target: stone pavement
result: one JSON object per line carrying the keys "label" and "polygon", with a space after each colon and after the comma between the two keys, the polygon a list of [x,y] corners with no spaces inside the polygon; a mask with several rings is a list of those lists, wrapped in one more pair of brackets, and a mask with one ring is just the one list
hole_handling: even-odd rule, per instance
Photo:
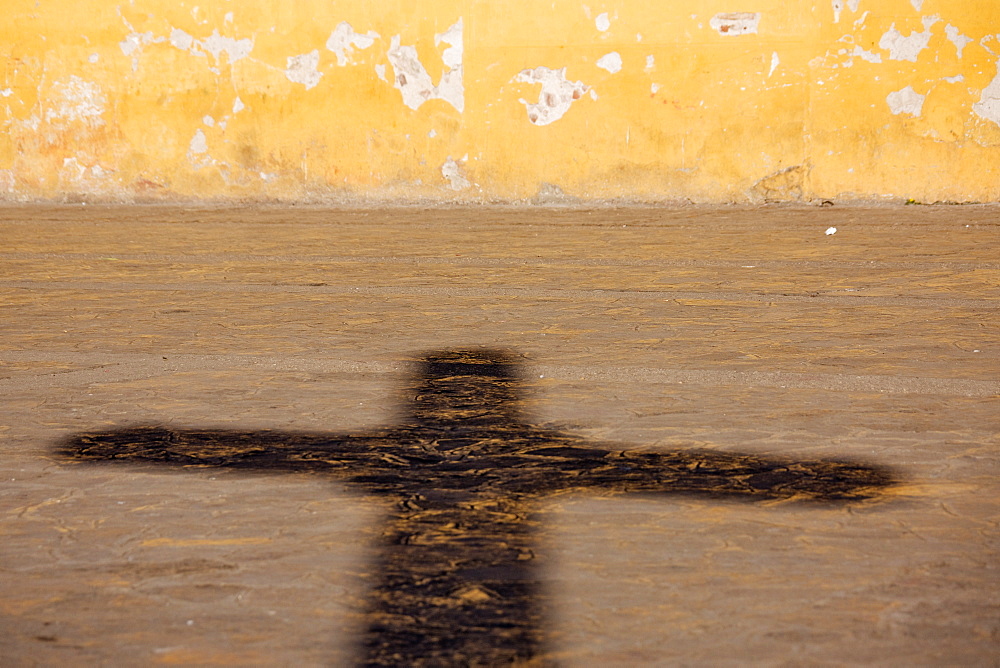
{"label": "stone pavement", "polygon": [[103,207],[0,207],[0,655],[3,665],[341,665],[355,660],[385,516],[395,503],[315,473],[246,472],[214,467],[80,464],[60,455],[60,445],[81,434],[157,424],[176,434],[192,430],[360,433],[400,422],[413,361],[426,351],[484,346],[515,351],[529,381],[525,410],[535,426],[633,450],[636,457],[691,450],[793,460],[849,460],[891,470],[896,483],[872,499],[820,505],[778,498],[750,503],[699,497],[616,496],[594,489],[543,500],[530,557],[541,575],[545,651],[535,662],[567,665],[899,665],[1000,666],[1000,400],[1000,210],[995,207],[683,209],[376,209]]}

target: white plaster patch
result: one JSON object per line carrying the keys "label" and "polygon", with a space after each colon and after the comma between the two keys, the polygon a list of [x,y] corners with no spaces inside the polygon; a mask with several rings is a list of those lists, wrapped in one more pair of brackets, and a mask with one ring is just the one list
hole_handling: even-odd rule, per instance
{"label": "white plaster patch", "polygon": [[446,31],[435,36],[435,42],[438,46],[443,42],[450,46],[442,54],[443,63],[449,68],[443,73],[436,87],[419,59],[415,47],[400,45],[400,35],[393,36],[387,56],[394,71],[394,87],[400,90],[405,106],[415,110],[428,100],[440,99],[449,103],[460,112],[464,112],[463,59],[463,21],[461,18]]}
{"label": "white plaster patch", "polygon": [[103,115],[107,100],[98,84],[86,81],[75,75],[71,75],[67,81],[53,83],[54,105],[45,112],[45,121],[59,125],[74,122],[81,122],[91,126],[96,127],[104,124]]}
{"label": "white plaster patch", "polygon": [[237,96],[234,101],[232,109],[232,113],[234,114],[238,113],[246,108],[244,104],[239,96]]}
{"label": "white plaster patch", "polygon": [[212,116],[208,115],[207,115],[203,117],[203,123],[207,126],[212,128],[215,124],[215,120]]}
{"label": "white plaster patch", "polygon": [[152,32],[139,33],[134,30],[119,43],[120,48],[125,56],[132,56],[132,68],[133,72],[138,71],[138,62],[143,46],[149,44],[162,42],[165,38],[155,38]]}
{"label": "white plaster patch", "polygon": [[426,101],[437,97],[437,91],[427,71],[419,60],[415,46],[401,46],[400,41],[400,36],[396,35],[392,39],[387,56],[395,72],[394,87],[400,90],[405,105],[410,108],[416,110]]}
{"label": "white plaster patch", "polygon": [[931,27],[941,19],[937,15],[922,18],[925,31],[919,32],[914,31],[908,36],[904,36],[897,30],[894,22],[888,31],[884,33],[879,42],[879,47],[890,52],[889,59],[894,60],[916,62],[919,53],[926,48],[931,37]]}
{"label": "white plaster patch", "polygon": [[36,114],[32,114],[29,118],[22,120],[19,124],[21,127],[29,129],[32,131],[38,131],[41,121],[40,117]]}
{"label": "white plaster patch", "polygon": [[246,38],[237,40],[236,38],[222,36],[214,29],[212,35],[205,39],[196,43],[200,47],[213,55],[217,64],[220,64],[220,58],[223,53],[227,54],[230,65],[244,58],[248,57],[253,48],[253,40]]}
{"label": "white plaster patch", "polygon": [[646,63],[644,71],[649,72],[655,69],[655,59],[653,55],[647,55],[646,59]]}
{"label": "white plaster patch", "polygon": [[460,191],[469,188],[471,185],[470,181],[463,175],[461,167],[450,155],[441,168],[441,173],[444,178],[449,181],[449,187],[455,191]]}
{"label": "white plaster patch", "polygon": [[170,44],[176,48],[187,51],[194,45],[194,39],[191,35],[180,29],[176,28],[172,30],[170,38],[169,37]]}
{"label": "white plaster patch", "polygon": [[924,0],[911,0],[911,4],[914,8],[918,12],[922,10],[922,8]]}
{"label": "white plaster patch", "polygon": [[960,74],[950,77],[944,77],[943,80],[948,83],[958,83],[964,81],[964,75]]}
{"label": "white plaster patch", "polygon": [[217,29],[208,37],[203,40],[198,40],[184,31],[174,28],[171,33],[169,40],[170,44],[176,48],[189,52],[193,55],[202,56],[211,53],[217,66],[221,64],[221,55],[226,54],[229,63],[232,64],[249,56],[254,46],[254,42],[251,38],[238,39],[220,35]]}
{"label": "white plaster patch", "polygon": [[443,43],[449,44],[449,48],[445,49],[442,55],[442,59],[445,65],[452,69],[462,67],[462,63],[464,47],[463,42],[463,21],[460,17],[459,21],[452,25],[446,32],[435,34],[435,45],[437,46]]}
{"label": "white plaster patch", "polygon": [[780,59],[778,54],[775,50],[772,54],[769,73],[767,75],[769,79],[778,67],[780,63]]}
{"label": "white plaster patch", "polygon": [[609,16],[607,12],[603,12],[596,17],[595,23],[597,30],[601,32],[605,32],[609,30],[611,23]]}
{"label": "white plaster patch", "polygon": [[371,47],[378,38],[379,34],[371,30],[364,34],[355,33],[350,23],[345,21],[340,23],[331,34],[326,43],[326,48],[336,54],[339,67],[343,67],[350,63],[355,49],[363,50]]}
{"label": "white plaster patch", "polygon": [[304,85],[308,90],[316,86],[319,82],[323,74],[318,71],[319,57],[319,50],[313,50],[312,52],[288,58],[285,74],[290,81]]}
{"label": "white plaster patch", "polygon": [[722,35],[729,35],[733,36],[747,34],[757,34],[761,17],[761,13],[739,12],[734,13],[722,13],[714,15],[709,23],[711,27]]}
{"label": "white plaster patch", "polygon": [[956,46],[957,52],[957,56],[960,60],[962,58],[964,47],[975,40],[963,34],[961,34],[958,28],[948,23],[945,30],[948,39]]}
{"label": "white plaster patch", "polygon": [[128,35],[119,44],[120,48],[125,56],[131,56],[141,49],[144,45],[163,41],[163,38],[155,38],[152,32],[141,33],[133,32]]}
{"label": "white plaster patch", "polygon": [[77,158],[74,157],[70,158],[64,158],[63,165],[62,176],[68,176],[74,180],[80,180],[85,175],[87,168],[78,162]]}
{"label": "white plaster patch", "polygon": [[604,69],[613,74],[619,72],[622,68],[623,62],[619,52],[611,52],[599,58],[596,63],[597,67]]}
{"label": "white plaster patch", "polygon": [[383,64],[377,64],[374,68],[377,76],[381,80],[387,82],[386,73],[386,66]]}
{"label": "white plaster patch", "polygon": [[95,63],[99,62],[100,58],[99,54],[95,53],[92,53],[88,58],[88,62],[92,64],[97,64]]}
{"label": "white plaster patch", "polygon": [[923,104],[926,96],[917,93],[910,85],[900,90],[889,93],[886,99],[892,113],[895,115],[906,113],[918,118],[921,114]]}
{"label": "white plaster patch", "polygon": [[0,90],[0,96],[5,97],[9,97],[13,94],[13,90],[11,88],[8,88]]}
{"label": "white plaster patch", "polygon": [[859,45],[855,45],[854,49],[851,54],[854,57],[859,57],[869,63],[881,63],[882,61],[881,55],[864,49]]}
{"label": "white plaster patch", "polygon": [[[834,23],[839,23],[840,15],[844,8],[845,4],[845,0],[831,0],[832,7],[834,14]],[[846,5],[853,12],[857,12],[860,0],[847,0]]]}
{"label": "white plaster patch", "polygon": [[650,88],[651,94],[655,95],[662,87],[661,85],[656,83],[652,83]]}
{"label": "white plaster patch", "polygon": [[[530,103],[523,99],[518,100],[525,106],[530,122],[536,125],[547,125],[561,118],[568,110],[573,102],[581,98],[590,88],[580,81],[573,82],[566,80],[566,67],[556,70],[542,66],[523,70],[513,79],[518,82],[542,85],[538,103]],[[596,99],[594,93],[591,89],[593,99]]]}
{"label": "white plaster patch", "polygon": [[982,90],[980,100],[972,105],[973,111],[979,116],[984,119],[989,120],[1000,125],[1000,59],[997,63],[998,73],[987,87]]}
{"label": "white plaster patch", "polygon": [[207,140],[204,133],[201,129],[197,129],[189,145],[189,153],[197,155],[205,154],[208,150]]}

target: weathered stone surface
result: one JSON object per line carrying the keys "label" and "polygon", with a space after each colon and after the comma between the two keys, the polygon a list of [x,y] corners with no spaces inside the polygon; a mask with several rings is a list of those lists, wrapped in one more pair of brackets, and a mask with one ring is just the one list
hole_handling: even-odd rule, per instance
{"label": "weathered stone surface", "polygon": [[[997,562],[1000,481],[1000,339],[997,210],[989,207],[672,210],[272,210],[58,207],[0,208],[0,494],[4,510],[0,526],[0,653],[14,665],[284,664],[319,665],[349,661],[366,626],[362,614],[388,504],[313,474],[239,473],[209,468],[176,470],[123,466],[69,466],[57,456],[58,444],[77,434],[156,424],[175,429],[361,432],[399,421],[409,363],[419,351],[480,345],[514,349],[524,356],[531,423],[650,454],[695,449],[799,460],[848,459],[888,468],[900,482],[877,501],[824,507],[785,502],[749,504],[703,499],[570,496],[542,502],[534,547],[544,586],[546,657],[568,665],[629,664],[706,665],[765,664],[991,665],[1000,650]],[[474,603],[493,593],[467,587],[455,599]]]}

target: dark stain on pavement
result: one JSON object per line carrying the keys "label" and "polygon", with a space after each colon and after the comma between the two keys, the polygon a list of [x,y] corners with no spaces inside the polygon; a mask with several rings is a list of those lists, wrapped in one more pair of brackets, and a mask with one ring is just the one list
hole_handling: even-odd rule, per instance
{"label": "dark stain on pavement", "polygon": [[412,400],[398,425],[352,434],[181,429],[144,427],[81,434],[62,445],[62,454],[76,460],[162,463],[182,467],[224,467],[233,469],[325,472],[365,492],[388,496],[397,504],[385,527],[372,587],[360,663],[368,666],[545,664],[540,588],[535,562],[536,500],[550,495],[589,490],[603,495],[627,493],[755,500],[795,499],[846,503],[875,497],[894,480],[889,470],[860,463],[829,461],[796,461],[716,451],[631,452],[615,444],[594,444],[581,437],[533,425],[522,416],[522,380],[515,354],[498,349],[443,350],[425,355],[408,393]]}

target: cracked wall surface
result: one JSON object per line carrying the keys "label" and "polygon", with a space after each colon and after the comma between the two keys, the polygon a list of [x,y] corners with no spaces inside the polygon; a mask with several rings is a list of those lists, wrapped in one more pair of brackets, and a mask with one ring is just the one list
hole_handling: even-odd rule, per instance
{"label": "cracked wall surface", "polygon": [[[551,186],[573,198],[721,202],[773,199],[913,199],[919,201],[998,201],[1000,192],[1000,6],[979,0],[823,0],[813,4],[760,0],[742,5],[716,1],[698,9],[682,2],[551,3],[438,0],[416,6],[403,2],[287,3],[271,0],[180,2],[95,0],[85,5],[11,0],[0,24],[0,200],[78,198],[115,201],[200,199],[253,201],[425,199],[447,201],[529,200]],[[760,187],[795,175],[791,187]]]}

